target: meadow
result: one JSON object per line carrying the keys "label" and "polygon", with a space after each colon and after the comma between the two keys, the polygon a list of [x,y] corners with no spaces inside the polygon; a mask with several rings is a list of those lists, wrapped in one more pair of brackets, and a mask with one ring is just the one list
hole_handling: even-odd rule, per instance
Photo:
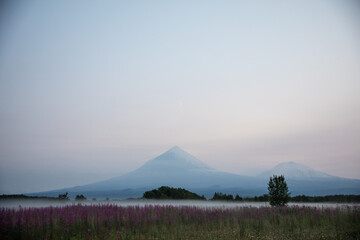
{"label": "meadow", "polygon": [[118,239],[288,239],[360,239],[360,211],[359,207],[333,208],[321,208],[301,206],[281,207],[249,207],[227,208],[203,208],[192,206],[161,206],[157,205],[135,206],[119,206],[111,204],[104,204],[84,205],[79,204],[56,207],[32,208],[21,208],[14,209],[0,208],[0,239]]}

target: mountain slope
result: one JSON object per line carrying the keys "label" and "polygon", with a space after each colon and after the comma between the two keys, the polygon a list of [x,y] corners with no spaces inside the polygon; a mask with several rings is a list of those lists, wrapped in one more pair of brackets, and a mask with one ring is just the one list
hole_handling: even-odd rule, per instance
{"label": "mountain slope", "polygon": [[288,186],[293,195],[305,194],[306,195],[322,195],[345,194],[360,194],[360,180],[343,178],[335,176],[319,171],[313,169],[305,165],[293,162],[285,162],[277,165],[273,168],[262,173],[257,177],[262,178],[268,180],[270,176],[275,175],[284,175],[288,184]]}
{"label": "mountain slope", "polygon": [[338,178],[336,177],[323,172],[317,171],[305,165],[293,162],[285,162],[277,165],[275,167],[260,174],[259,177],[269,177],[275,174],[276,175],[283,175],[288,179],[306,179],[308,180],[314,178],[322,178],[328,180],[330,179],[328,178]]}
{"label": "mountain slope", "polygon": [[32,194],[42,196],[54,196],[67,191],[72,198],[77,194],[83,194],[89,197],[106,198],[104,197],[118,198],[141,197],[144,192],[161,186],[178,187],[185,188],[200,195],[204,195],[208,198],[213,196],[214,192],[220,192],[230,194],[239,194],[242,196],[248,196],[261,195],[267,193],[267,185],[270,176],[274,174],[279,175],[284,175],[288,184],[289,189],[293,196],[301,194],[310,195],[351,194],[360,194],[360,180],[336,177],[313,169],[304,165],[293,162],[282,163],[267,171],[255,177],[238,175],[215,170],[180,148],[176,146],[155,158],[146,162],[143,166],[129,173],[103,181],[76,187]]}
{"label": "mountain slope", "polygon": [[[117,190],[129,188],[154,188],[164,185],[173,187],[194,188],[206,188],[214,186],[221,187],[245,187],[249,186],[249,182],[253,182],[256,186],[257,178],[217,171],[194,157],[180,148],[176,146],[166,152],[155,158],[146,162],[143,166],[132,172],[115,178],[83,186],[76,187],[73,189],[80,190],[94,191],[99,190]],[[259,182],[257,186],[261,186]]]}

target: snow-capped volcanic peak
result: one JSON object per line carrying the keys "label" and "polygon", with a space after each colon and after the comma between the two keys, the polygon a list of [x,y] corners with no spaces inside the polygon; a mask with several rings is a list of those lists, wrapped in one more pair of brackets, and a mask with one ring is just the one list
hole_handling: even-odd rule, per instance
{"label": "snow-capped volcanic peak", "polygon": [[323,172],[317,171],[305,165],[294,162],[285,162],[277,165],[273,168],[260,174],[260,176],[267,177],[274,175],[283,175],[288,178],[300,179],[319,178],[325,178],[334,177],[330,175]]}
{"label": "snow-capped volcanic peak", "polygon": [[183,150],[179,146],[175,146],[170,149],[164,153],[157,157],[149,161],[140,168],[143,169],[150,169],[154,171],[179,170],[214,170],[207,165],[190,154]]}

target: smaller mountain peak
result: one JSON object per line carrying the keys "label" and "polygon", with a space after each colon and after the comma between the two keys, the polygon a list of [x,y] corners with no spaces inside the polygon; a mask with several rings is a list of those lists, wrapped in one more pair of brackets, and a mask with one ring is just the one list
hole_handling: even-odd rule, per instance
{"label": "smaller mountain peak", "polygon": [[300,166],[304,167],[305,165],[292,161],[288,161],[290,162],[283,162],[276,165],[276,167],[285,167],[283,166],[294,167]]}
{"label": "smaller mountain peak", "polygon": [[264,172],[258,176],[270,176],[275,174],[276,175],[285,175],[285,177],[294,178],[301,178],[305,179],[314,178],[325,178],[332,177],[332,176],[326,173],[315,170],[310,167],[303,164],[292,161],[288,161],[290,162],[284,162],[280,163],[273,168]]}

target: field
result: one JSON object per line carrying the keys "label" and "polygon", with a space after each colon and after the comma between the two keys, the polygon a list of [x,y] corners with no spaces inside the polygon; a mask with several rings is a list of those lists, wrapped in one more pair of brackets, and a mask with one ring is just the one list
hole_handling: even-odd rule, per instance
{"label": "field", "polygon": [[56,207],[32,208],[22,208],[14,209],[0,208],[0,239],[115,239],[226,239],[356,239],[360,239],[360,209],[356,207],[334,208],[320,208],[300,206],[284,207],[258,207],[218,208],[204,208],[192,206],[158,206],[154,205],[138,206],[119,206],[110,204],[78,205]]}

